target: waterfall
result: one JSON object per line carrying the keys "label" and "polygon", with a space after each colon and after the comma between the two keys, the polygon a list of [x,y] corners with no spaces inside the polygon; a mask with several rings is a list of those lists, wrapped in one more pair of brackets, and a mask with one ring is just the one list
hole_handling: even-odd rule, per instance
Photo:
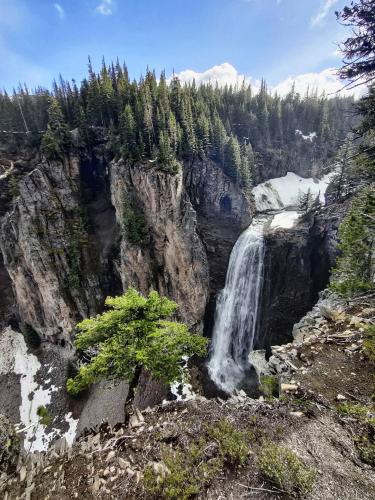
{"label": "waterfall", "polygon": [[264,241],[263,232],[266,218],[259,218],[254,220],[248,229],[244,231],[237,241],[231,253],[226,279],[225,288],[221,291],[217,301],[211,353],[208,369],[211,378],[219,388],[228,393],[232,393],[239,385],[249,367],[248,356],[252,349],[257,327],[258,311],[263,281]]}

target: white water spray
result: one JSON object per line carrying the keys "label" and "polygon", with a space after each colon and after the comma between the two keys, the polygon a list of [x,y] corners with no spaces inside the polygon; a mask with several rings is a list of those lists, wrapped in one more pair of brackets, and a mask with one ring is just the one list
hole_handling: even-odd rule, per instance
{"label": "white water spray", "polygon": [[231,253],[226,279],[225,287],[221,292],[217,301],[211,355],[208,365],[208,370],[211,378],[219,388],[228,393],[232,393],[239,385],[249,367],[248,356],[252,349],[257,327],[258,311],[263,281],[264,243],[263,230],[267,219],[260,218],[253,221],[247,230],[238,239]]}

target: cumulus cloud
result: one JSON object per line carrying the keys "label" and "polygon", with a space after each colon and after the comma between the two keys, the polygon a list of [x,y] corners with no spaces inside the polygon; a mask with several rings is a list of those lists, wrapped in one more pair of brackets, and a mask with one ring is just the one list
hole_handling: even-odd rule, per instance
{"label": "cumulus cloud", "polygon": [[97,6],[95,10],[102,15],[111,15],[113,12],[113,4],[112,0],[102,0],[100,4]]}
{"label": "cumulus cloud", "polygon": [[250,83],[256,87],[259,86],[259,82],[255,81],[251,77],[239,73],[234,66],[226,62],[225,63],[214,66],[203,72],[199,72],[189,69],[183,71],[175,75],[184,83],[195,81],[199,86],[199,84],[211,82],[220,86],[231,85],[241,85],[243,81]]}
{"label": "cumulus cloud", "polygon": [[332,7],[339,1],[337,0],[323,0],[318,11],[311,19],[311,24],[313,27],[318,26],[323,24]]}
{"label": "cumulus cloud", "polygon": [[[290,90],[294,83],[295,87],[295,90],[303,96],[309,88],[310,91],[317,91],[318,95],[324,92],[329,96],[340,95],[340,96],[351,95],[358,97],[363,94],[364,90],[361,86],[351,90],[347,89],[343,89],[343,82],[338,78],[336,70],[331,67],[320,72],[300,74],[294,77],[291,76],[287,78],[274,87],[273,90],[281,95],[286,95]],[[335,94],[339,91],[339,94]]]}
{"label": "cumulus cloud", "polygon": [[58,3],[54,3],[54,7],[57,12],[60,19],[63,20],[65,19],[66,15],[64,8]]}
{"label": "cumulus cloud", "polygon": [[[343,82],[339,80],[335,69],[330,68],[317,72],[307,73],[289,77],[279,83],[273,87],[269,87],[269,91],[276,92],[282,96],[286,95],[291,89],[294,83],[296,92],[304,95],[308,89],[311,91],[317,91],[318,95],[324,92],[329,96],[334,96],[337,92],[343,88]],[[175,75],[184,83],[195,81],[197,85],[210,82],[219,86],[230,85],[241,85],[243,81],[248,84],[252,85],[255,92],[260,88],[260,81],[250,76],[239,73],[235,67],[226,61],[225,63],[214,66],[203,72],[197,72],[190,69],[182,71]],[[359,87],[352,90],[344,89],[337,95],[354,95],[358,97],[364,92],[363,88]]]}

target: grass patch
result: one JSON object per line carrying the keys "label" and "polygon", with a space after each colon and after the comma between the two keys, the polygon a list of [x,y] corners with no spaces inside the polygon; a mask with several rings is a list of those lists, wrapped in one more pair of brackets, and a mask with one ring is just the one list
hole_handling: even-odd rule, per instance
{"label": "grass patch", "polygon": [[266,478],[282,490],[292,497],[302,497],[312,490],[315,480],[315,474],[314,470],[304,464],[294,452],[284,447],[271,443],[265,443],[261,449],[258,458],[258,465],[260,470]]}
{"label": "grass patch", "polygon": [[374,412],[374,408],[359,404],[343,403],[336,406],[337,410],[340,415],[354,418],[364,423],[368,423],[375,426],[375,419],[368,415]]}

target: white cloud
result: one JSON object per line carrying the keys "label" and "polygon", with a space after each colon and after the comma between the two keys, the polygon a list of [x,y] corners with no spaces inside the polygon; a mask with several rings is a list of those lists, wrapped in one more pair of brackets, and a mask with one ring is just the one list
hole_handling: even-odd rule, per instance
{"label": "white cloud", "polygon": [[256,87],[259,87],[260,83],[254,80],[250,77],[239,73],[234,66],[226,62],[222,64],[214,66],[203,72],[199,72],[189,69],[183,71],[175,75],[184,83],[195,81],[197,85],[210,82],[214,84],[218,84],[219,86],[230,85],[241,85],[244,79],[246,83],[250,83]]}
{"label": "white cloud", "polygon": [[[343,89],[344,84],[338,77],[335,69],[330,68],[317,72],[307,73],[289,77],[279,83],[273,87],[269,87],[270,91],[275,92],[282,96],[286,95],[291,89],[294,82],[296,91],[303,96],[309,88],[311,92],[316,90],[319,96],[324,92],[330,97],[337,95],[354,95],[358,97],[363,94],[364,88],[359,87],[352,90],[345,89],[336,94],[339,90]],[[197,72],[190,69],[182,71],[175,75],[184,83],[195,81],[197,85],[210,82],[214,84],[216,83],[220,86],[229,85],[241,85],[243,81],[252,85],[255,92],[260,88],[260,81],[248,75],[240,74],[233,65],[227,62],[214,66],[203,72]]]}
{"label": "white cloud", "polygon": [[64,8],[58,3],[54,3],[54,6],[57,12],[60,19],[63,20],[66,18],[66,14]]}
{"label": "white cloud", "polygon": [[339,1],[337,0],[322,0],[321,6],[320,7],[318,11],[311,19],[311,26],[318,26],[323,24],[332,7]]}
{"label": "white cloud", "polygon": [[97,6],[95,10],[102,15],[111,15],[113,12],[113,4],[112,0],[102,0],[100,4]]}
{"label": "white cloud", "polygon": [[303,96],[309,88],[311,93],[311,91],[317,91],[319,95],[324,92],[329,96],[333,96],[337,95],[341,96],[354,95],[358,97],[363,94],[365,88],[358,87],[352,90],[343,89],[344,83],[338,78],[336,69],[328,68],[320,72],[300,74],[294,77],[291,76],[287,78],[274,87],[273,90],[281,95],[285,95],[291,90],[293,83],[295,86],[295,90]]}

